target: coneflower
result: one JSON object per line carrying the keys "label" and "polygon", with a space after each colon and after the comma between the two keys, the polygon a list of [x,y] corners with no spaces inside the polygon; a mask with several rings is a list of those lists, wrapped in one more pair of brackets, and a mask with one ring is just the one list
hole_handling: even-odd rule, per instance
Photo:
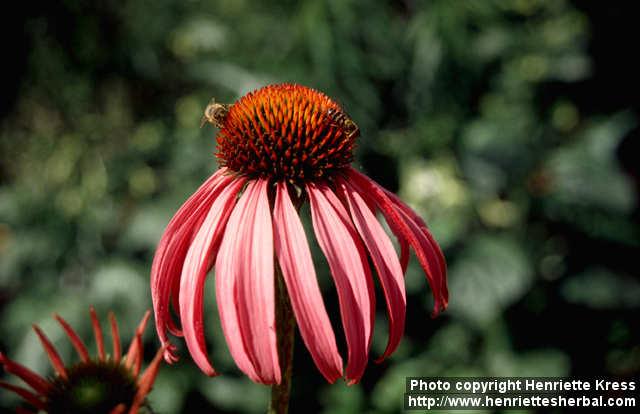
{"label": "coneflower", "polygon": [[[164,357],[170,362],[175,360],[175,348],[169,344],[168,334],[183,336],[193,360],[208,375],[218,375],[208,359],[204,336],[203,299],[205,280],[209,271],[214,267],[217,304],[224,335],[232,356],[239,368],[256,383],[279,384],[290,368],[292,320],[286,316],[289,302],[302,338],[320,372],[331,383],[344,376],[350,385],[359,381],[367,364],[374,320],[375,296],[369,263],[373,264],[383,291],[390,322],[388,344],[380,360],[390,355],[397,347],[403,334],[406,306],[404,277],[412,247],[432,289],[436,314],[447,306],[448,299],[445,258],[422,220],[396,196],[350,166],[359,129],[339,105],[318,91],[298,85],[280,84],[265,87],[244,96],[232,105],[211,104],[205,112],[205,118],[220,128],[217,138],[217,157],[221,166],[181,207],[167,226],[156,251],[151,273],[151,286],[157,331],[162,344],[168,346]],[[345,370],[318,284],[308,242],[299,214],[300,205],[309,201],[315,236],[327,260],[337,290],[347,349],[347,362]],[[400,243],[400,257],[375,215],[381,213]],[[179,326],[172,320],[171,305],[180,320]]]}
{"label": "coneflower", "polygon": [[60,316],[54,315],[79,355],[80,361],[72,364],[65,364],[53,344],[37,325],[33,327],[55,371],[54,375],[45,378],[0,353],[0,363],[8,373],[14,374],[27,384],[30,389],[0,381],[0,386],[19,395],[30,407],[17,409],[17,413],[36,413],[42,411],[51,414],[132,414],[150,412],[146,398],[151,390],[162,360],[163,348],[159,349],[148,368],[140,375],[143,358],[142,334],[150,315],[148,310],[136,330],[134,337],[127,351],[123,357],[117,321],[113,313],[109,313],[112,341],[112,354],[106,354],[103,333],[96,313],[92,306],[90,313],[97,349],[97,358],[92,358],[84,342],[67,322]]}

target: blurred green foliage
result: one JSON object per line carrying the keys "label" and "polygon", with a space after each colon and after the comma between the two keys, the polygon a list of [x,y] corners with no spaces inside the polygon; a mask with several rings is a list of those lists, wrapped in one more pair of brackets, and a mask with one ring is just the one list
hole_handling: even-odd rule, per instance
{"label": "blurred green foliage", "polygon": [[[451,302],[447,313],[430,321],[431,301],[420,267],[413,261],[408,270],[408,327],[402,346],[388,362],[369,366],[361,385],[325,384],[300,342],[297,346],[292,411],[339,413],[400,413],[405,376],[454,375],[637,375],[640,370],[640,350],[636,318],[640,302],[637,267],[628,257],[638,249],[637,196],[630,177],[623,172],[615,155],[621,141],[637,123],[634,112],[621,107],[617,113],[585,114],[569,94],[550,92],[549,84],[576,84],[590,77],[593,64],[586,50],[590,33],[589,19],[566,1],[531,0],[378,2],[358,0],[251,1],[247,0],[86,2],[68,0],[24,20],[28,45],[17,94],[0,126],[0,347],[13,358],[44,374],[50,368],[29,325],[38,322],[68,359],[72,351],[49,315],[57,311],[89,338],[88,306],[93,303],[103,315],[114,309],[127,340],[150,301],[148,276],[155,246],[173,212],[215,168],[213,128],[198,129],[202,110],[211,97],[229,103],[250,90],[274,82],[296,82],[319,89],[340,101],[362,130],[356,165],[410,203],[429,223],[449,262]],[[207,333],[215,364],[225,375],[214,379],[204,377],[186,355],[177,366],[164,366],[150,400],[158,413],[199,412],[263,412],[269,391],[241,376],[230,358],[218,325],[213,293],[207,293]],[[338,310],[323,260],[316,254],[319,276],[334,314]],[[380,306],[373,353],[384,350],[386,329],[384,309]],[[158,343],[149,327],[145,337],[149,356]],[[15,406],[15,397],[2,393],[1,406]]]}

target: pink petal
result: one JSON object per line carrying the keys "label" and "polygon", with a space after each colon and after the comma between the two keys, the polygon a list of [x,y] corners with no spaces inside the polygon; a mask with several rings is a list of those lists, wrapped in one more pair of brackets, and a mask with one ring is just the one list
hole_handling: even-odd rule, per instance
{"label": "pink petal", "polygon": [[179,301],[181,322],[187,347],[193,359],[203,372],[210,376],[217,375],[208,359],[204,335],[203,312],[203,301],[205,281],[208,272],[229,216],[235,204],[237,195],[246,180],[242,178],[238,178],[227,186],[214,201],[207,215],[188,250],[182,272]]}
{"label": "pink petal", "polygon": [[357,191],[344,180],[340,180],[338,184],[344,199],[346,199],[354,223],[367,248],[370,257],[377,271],[385,297],[389,319],[389,339],[386,349],[378,362],[389,356],[397,347],[401,339],[404,330],[406,307],[406,296],[404,284],[403,272],[395,250],[388,236],[363,198]]}
{"label": "pink petal", "polygon": [[427,264],[420,262],[434,291],[435,304],[434,315],[446,308],[448,303],[448,293],[446,285],[446,275],[442,273],[442,268],[435,248],[429,233],[424,232],[422,228],[403,211],[399,210],[406,223],[411,230],[418,241],[419,245],[422,250],[422,254],[426,257]]}
{"label": "pink petal", "polygon": [[150,311],[147,310],[143,316],[136,329],[133,340],[132,340],[125,356],[126,359],[125,364],[126,368],[131,368],[132,366],[141,364],[142,346],[142,335],[145,329],[149,319],[150,315]]}
{"label": "pink petal", "polygon": [[340,201],[327,185],[310,183],[306,186],[310,201],[313,225],[319,244],[327,259],[338,292],[342,321],[348,346],[348,362],[346,370],[346,377],[349,384],[357,383],[361,377],[367,364],[374,315],[375,299],[372,282],[366,256],[363,247],[347,213]]}
{"label": "pink petal", "polygon": [[144,348],[141,334],[136,333],[136,337],[137,347],[137,351],[135,359],[135,363],[133,369],[133,376],[137,378],[141,368],[144,357]]}
{"label": "pink petal", "polygon": [[[177,336],[181,336],[181,332],[176,326],[170,314],[170,304],[173,297],[174,305],[179,286],[179,281],[185,257],[192,239],[200,224],[204,219],[212,203],[228,182],[232,181],[234,178],[226,174],[227,170],[222,168],[212,175],[181,207],[167,226],[160,241],[154,257],[151,273],[151,287],[157,332],[162,344],[168,344],[167,330]],[[168,362],[172,362],[177,359],[173,354],[174,347],[169,346],[165,355]],[[179,308],[174,306],[175,311],[179,313]]]}
{"label": "pink petal", "polygon": [[128,369],[134,370],[133,367],[139,364],[140,358],[140,351],[142,344],[141,334],[136,332],[128,350],[127,354],[125,355],[125,359],[124,366]]}
{"label": "pink petal", "polygon": [[347,173],[351,184],[356,186],[361,194],[365,194],[373,200],[384,215],[392,230],[399,238],[407,241],[413,248],[430,284],[434,298],[434,316],[446,307],[448,302],[448,293],[446,285],[446,267],[441,251],[422,220],[396,197],[390,197],[389,193],[371,179],[351,168]]}
{"label": "pink petal", "polygon": [[138,382],[138,390],[135,395],[131,406],[129,410],[128,414],[137,414],[140,407],[143,404],[146,397],[150,392],[156,377],[158,373],[164,351],[166,350],[162,346],[157,352],[152,361],[140,378]]}
{"label": "pink petal", "polygon": [[273,221],[275,232],[275,250],[290,298],[301,335],[316,365],[327,380],[331,383],[342,376],[342,360],[337,349],[335,337],[325,307],[318,284],[308,243],[303,227],[297,212],[292,203],[285,183],[279,182],[277,186],[277,191],[273,215]]}
{"label": "pink petal", "polygon": [[83,362],[89,361],[89,355],[86,346],[82,340],[68,323],[68,322],[58,315],[54,313],[54,317],[59,323],[69,338],[73,346],[76,350],[80,357]]}
{"label": "pink petal", "polygon": [[45,405],[39,396],[28,390],[22,387],[18,386],[2,381],[0,381],[0,388],[3,388],[15,393],[29,403],[40,410],[45,410]]}
{"label": "pink petal", "polygon": [[50,389],[52,385],[45,379],[28,368],[8,358],[2,353],[0,351],[0,365],[4,365],[6,372],[16,375],[32,388],[35,391],[40,394],[45,395]]}
{"label": "pink petal", "polygon": [[443,305],[446,308],[448,301],[447,273],[446,262],[444,255],[440,247],[433,237],[426,224],[421,218],[396,195],[386,190],[384,190],[391,200],[393,204],[416,223],[428,241],[436,255],[442,277],[441,290]]}
{"label": "pink petal", "polygon": [[104,346],[103,333],[94,307],[92,305],[90,308],[90,315],[96,343],[98,353],[98,357],[100,361],[105,361],[105,353]]}
{"label": "pink petal", "polygon": [[121,345],[119,331],[117,321],[113,312],[109,312],[108,316],[110,321],[113,346],[113,358],[116,363],[119,363],[121,358]]}
{"label": "pink petal", "polygon": [[273,235],[267,191],[268,180],[259,179],[250,182],[232,213],[219,250],[216,265],[216,292],[223,331],[232,356],[241,370],[256,382],[267,384],[279,383],[281,378],[276,339],[274,288]]}
{"label": "pink petal", "polygon": [[32,326],[38,337],[49,358],[51,363],[58,375],[64,379],[68,378],[66,369],[62,360],[57,351],[46,335],[44,334],[38,326],[34,324],[33,326]]}

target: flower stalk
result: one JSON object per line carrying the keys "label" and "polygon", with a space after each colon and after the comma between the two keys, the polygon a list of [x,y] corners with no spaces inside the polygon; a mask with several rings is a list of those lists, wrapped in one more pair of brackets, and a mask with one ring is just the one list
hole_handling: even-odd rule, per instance
{"label": "flower stalk", "polygon": [[273,384],[271,387],[271,397],[268,414],[287,414],[291,392],[294,345],[295,339],[295,320],[294,315],[280,268],[276,264],[275,269],[275,293],[277,342],[282,375],[280,384]]}

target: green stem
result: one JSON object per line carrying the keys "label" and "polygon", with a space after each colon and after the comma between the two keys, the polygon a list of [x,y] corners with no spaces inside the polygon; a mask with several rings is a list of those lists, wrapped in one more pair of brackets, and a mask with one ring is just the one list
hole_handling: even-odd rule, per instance
{"label": "green stem", "polygon": [[282,372],[281,379],[281,383],[272,385],[271,390],[271,399],[268,414],[287,414],[291,390],[293,359],[293,353],[295,334],[295,321],[294,316],[281,272],[276,264],[275,285],[275,302],[276,306],[275,311],[276,320],[277,342],[279,354],[279,361]]}

